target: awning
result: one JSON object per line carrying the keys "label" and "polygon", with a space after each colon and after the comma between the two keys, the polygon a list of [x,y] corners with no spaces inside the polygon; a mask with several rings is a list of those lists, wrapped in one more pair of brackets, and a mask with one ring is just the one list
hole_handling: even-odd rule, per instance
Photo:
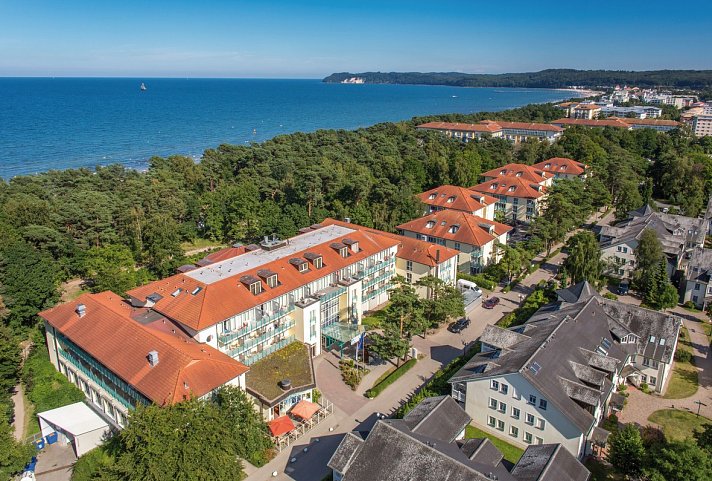
{"label": "awning", "polygon": [[343,322],[336,322],[322,328],[322,334],[334,340],[344,344],[353,343],[357,342],[360,335],[365,331],[365,327],[361,325]]}
{"label": "awning", "polygon": [[626,378],[630,377],[631,376],[640,376],[640,372],[638,369],[631,365],[627,365],[622,369],[621,373],[621,377]]}
{"label": "awning", "polygon": [[622,410],[625,404],[626,398],[626,397],[619,393],[613,393],[610,398],[609,404],[613,409],[618,411]]}
{"label": "awning", "polygon": [[292,421],[287,415],[276,418],[270,422],[269,422],[268,426],[273,436],[280,436],[289,432],[295,429],[295,427]]}
{"label": "awning", "polygon": [[70,434],[75,437],[90,432],[100,429],[108,429],[108,424],[97,414],[83,402],[78,402],[66,406],[43,412],[37,414],[43,429],[42,435],[47,435],[56,428]]}
{"label": "awning", "polygon": [[319,411],[320,407],[319,405],[309,401],[301,400],[292,408],[291,413],[293,415],[306,420],[310,419],[315,413]]}
{"label": "awning", "polygon": [[593,430],[591,436],[591,441],[601,446],[605,446],[609,437],[611,433],[603,428],[596,426]]}

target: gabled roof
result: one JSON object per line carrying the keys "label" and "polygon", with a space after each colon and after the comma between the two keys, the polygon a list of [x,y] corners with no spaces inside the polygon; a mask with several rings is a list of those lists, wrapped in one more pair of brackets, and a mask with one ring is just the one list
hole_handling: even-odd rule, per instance
{"label": "gabled roof", "polygon": [[595,296],[599,296],[599,294],[588,281],[584,280],[576,284],[565,289],[556,290],[556,293],[560,301],[572,304],[587,300],[591,297]]}
{"label": "gabled roof", "polygon": [[492,133],[499,132],[501,131],[501,127],[495,123],[488,123],[490,124],[480,123],[476,124],[443,122],[429,122],[417,126],[418,129],[445,130],[469,132]]}
{"label": "gabled roof", "polygon": [[447,210],[442,210],[397,226],[400,230],[418,233],[423,235],[436,237],[476,246],[483,246],[493,241],[499,236],[510,231],[512,227],[463,212]]}
{"label": "gabled roof", "polygon": [[603,127],[611,127],[615,128],[632,129],[631,125],[617,118],[600,119],[585,119],[561,118],[550,122],[554,125],[565,126],[572,126]]}
{"label": "gabled roof", "polygon": [[434,267],[443,263],[450,259],[458,257],[459,251],[425,241],[382,231],[340,221],[331,218],[327,218],[321,223],[324,225],[338,225],[347,226],[374,234],[384,236],[399,242],[398,250],[395,256],[401,259],[408,260],[430,267]]}
{"label": "gabled roof", "polygon": [[453,442],[473,419],[465,412],[451,396],[439,396],[424,399],[402,419],[413,432],[449,442]]}
{"label": "gabled roof", "polygon": [[579,162],[569,158],[554,157],[533,165],[536,168],[552,174],[559,174],[580,175],[584,174],[587,167],[584,163]]}
{"label": "gabled roof", "polygon": [[451,185],[442,185],[422,193],[417,196],[424,204],[436,206],[446,209],[458,210],[473,213],[487,206],[497,202],[496,198],[462,187]]}
{"label": "gabled roof", "polygon": [[[97,294],[84,294],[72,301],[42,312],[38,314],[67,338],[148,399],[160,405],[171,404],[193,396],[200,397],[247,372],[249,368],[206,344],[199,343],[180,333],[164,332],[141,324],[131,317],[142,312],[132,308],[116,294],[107,291]],[[159,362],[152,367],[146,358],[150,351],[157,351]],[[76,311],[80,304],[86,308],[81,318]]]}
{"label": "gabled roof", "polygon": [[481,175],[482,177],[487,178],[513,177],[521,179],[528,182],[541,183],[552,176],[539,167],[516,163],[510,163],[483,173]]}
{"label": "gabled roof", "polygon": [[527,181],[518,177],[503,177],[487,181],[471,187],[472,190],[493,195],[499,195],[512,197],[536,199],[540,198],[545,195],[548,188],[532,181]]}
{"label": "gabled roof", "polygon": [[[397,246],[399,242],[389,237],[361,230],[334,225],[320,227],[292,238],[280,247],[270,250],[256,249],[189,272],[179,274],[132,289],[128,293],[135,305],[144,305],[196,331],[207,328],[248,309],[253,308],[292,291],[305,284],[333,273],[381,251]],[[259,270],[268,270],[278,274],[278,285],[268,288],[264,282],[262,292],[254,296],[240,278],[254,277],[259,280]],[[313,268],[300,272],[289,260],[297,257],[306,257],[308,251],[322,256],[324,266],[320,269]],[[340,242],[347,238],[357,241],[359,246],[358,252],[350,251],[346,258],[329,246],[335,242]],[[148,297],[158,293],[160,299],[152,303]]]}
{"label": "gabled roof", "polygon": [[559,127],[551,124],[543,123],[517,122],[496,121],[485,120],[480,123],[487,124],[492,124],[499,125],[504,130],[522,130],[537,131],[560,132],[564,130]]}
{"label": "gabled roof", "polygon": [[590,472],[568,451],[559,444],[542,444],[529,446],[510,473],[519,481],[587,481],[590,477]]}
{"label": "gabled roof", "polygon": [[688,280],[706,283],[709,283],[712,278],[712,249],[697,248],[692,251],[691,257],[688,263],[687,276]]}
{"label": "gabled roof", "polygon": [[623,122],[632,125],[656,126],[677,127],[681,124],[679,122],[671,120],[654,119],[624,118],[619,118]]}

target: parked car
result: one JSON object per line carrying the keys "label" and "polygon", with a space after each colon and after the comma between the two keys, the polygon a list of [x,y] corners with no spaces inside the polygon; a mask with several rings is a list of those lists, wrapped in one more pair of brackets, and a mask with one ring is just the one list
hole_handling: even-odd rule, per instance
{"label": "parked car", "polygon": [[448,328],[449,331],[455,333],[459,333],[465,329],[470,326],[470,320],[467,318],[462,318],[457,321],[451,324]]}
{"label": "parked car", "polygon": [[626,281],[622,281],[619,285],[617,293],[620,295],[624,295],[628,294],[629,290],[629,283]]}
{"label": "parked car", "polygon": [[500,300],[498,297],[490,297],[492,298],[485,299],[483,302],[483,307],[487,309],[493,309],[495,306],[499,304]]}

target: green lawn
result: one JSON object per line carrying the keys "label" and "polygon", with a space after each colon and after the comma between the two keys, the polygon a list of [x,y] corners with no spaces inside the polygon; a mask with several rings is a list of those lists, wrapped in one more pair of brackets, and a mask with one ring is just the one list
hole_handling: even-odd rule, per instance
{"label": "green lawn", "polygon": [[470,425],[466,426],[466,438],[488,438],[502,453],[507,461],[516,464],[523,454],[524,450],[510,444],[504,440]]}
{"label": "green lawn", "polygon": [[197,249],[204,249],[211,248],[224,247],[224,244],[210,240],[206,239],[196,239],[191,242],[185,242],[181,243],[181,248],[186,252],[193,251]]}
{"label": "green lawn", "polygon": [[649,417],[647,421],[660,425],[666,437],[670,440],[682,440],[691,437],[694,430],[700,427],[704,424],[712,423],[712,420],[706,418],[702,416],[697,417],[696,415],[686,411],[671,409],[665,409],[653,412]]}
{"label": "green lawn", "polygon": [[385,311],[386,310],[382,309],[378,311],[371,312],[363,317],[362,323],[368,331],[369,330],[377,329],[381,327],[381,322],[385,315]]}
{"label": "green lawn", "polygon": [[675,362],[673,371],[666,391],[663,397],[667,399],[683,399],[694,395],[697,391],[699,385],[698,376],[698,372],[695,366],[691,363]]}

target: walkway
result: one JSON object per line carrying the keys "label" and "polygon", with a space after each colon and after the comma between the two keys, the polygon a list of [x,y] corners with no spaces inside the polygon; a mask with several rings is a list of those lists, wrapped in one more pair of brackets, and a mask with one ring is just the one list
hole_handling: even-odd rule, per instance
{"label": "walkway", "polygon": [[683,409],[697,414],[698,406],[694,401],[700,401],[707,406],[699,406],[701,415],[712,419],[712,358],[710,352],[709,340],[706,335],[701,322],[709,322],[704,314],[696,315],[680,307],[670,310],[675,314],[683,317],[683,322],[689,333],[692,344],[695,365],[698,370],[699,387],[695,395],[682,399],[666,399],[658,395],[651,395],[645,394],[635,388],[629,389],[629,396],[627,405],[619,415],[619,421],[623,423],[635,423],[642,426],[653,424],[648,421],[648,417],[654,412],[661,409]]}
{"label": "walkway", "polygon": [[12,396],[12,400],[14,404],[14,419],[13,423],[14,427],[14,436],[17,441],[24,441],[26,429],[25,422],[26,418],[25,411],[25,404],[24,387],[20,382],[15,388]]}

